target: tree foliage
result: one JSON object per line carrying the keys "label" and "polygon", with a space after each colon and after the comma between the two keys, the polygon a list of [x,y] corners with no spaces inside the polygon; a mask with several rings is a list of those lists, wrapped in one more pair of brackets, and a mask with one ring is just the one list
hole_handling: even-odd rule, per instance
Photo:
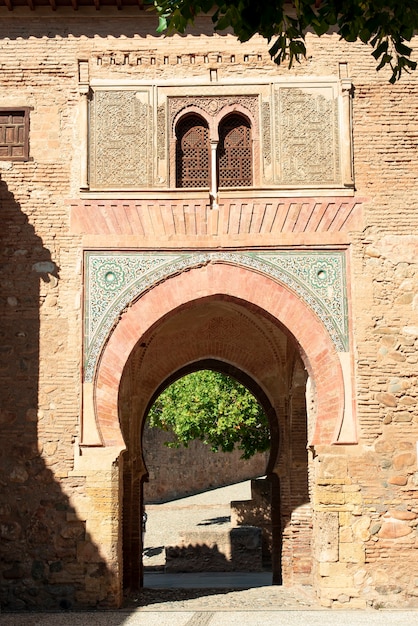
{"label": "tree foliage", "polygon": [[278,65],[287,59],[290,67],[294,61],[306,55],[305,36],[309,29],[319,36],[336,31],[347,42],[361,41],[373,48],[372,54],[376,60],[378,70],[389,65],[392,71],[390,82],[394,83],[404,71],[416,70],[417,63],[410,58],[413,49],[407,44],[418,29],[418,0],[295,0],[291,3],[285,0],[200,0],[154,0],[154,5],[159,15],[159,33],[167,29],[183,33],[188,25],[192,23],[198,14],[211,14],[215,30],[231,28],[240,41],[247,41],[258,32],[272,44],[269,53]]}
{"label": "tree foliage", "polygon": [[197,439],[210,446],[212,451],[230,452],[236,447],[243,452],[241,458],[248,459],[256,453],[268,450],[270,443],[270,433],[268,420],[261,406],[248,389],[231,377],[212,370],[201,370],[182,377],[164,390],[151,407],[148,417],[150,426],[173,432],[175,437],[174,442],[165,442],[170,447],[188,446],[189,442]]}

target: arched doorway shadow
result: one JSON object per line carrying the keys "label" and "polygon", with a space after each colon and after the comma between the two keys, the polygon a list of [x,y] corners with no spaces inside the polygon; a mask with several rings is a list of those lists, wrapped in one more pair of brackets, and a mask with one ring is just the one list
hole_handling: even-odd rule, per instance
{"label": "arched doorway shadow", "polygon": [[[142,540],[140,524],[143,504],[143,483],[147,476],[142,447],[142,433],[148,409],[161,390],[172,381],[188,372],[201,368],[204,362],[225,373],[231,373],[251,390],[262,403],[269,416],[272,436],[272,451],[267,468],[272,490],[271,503],[274,583],[282,583],[281,554],[282,522],[293,504],[305,504],[307,489],[303,489],[297,498],[293,492],[293,500],[285,499],[286,511],[282,512],[279,467],[285,470],[285,483],[291,481],[291,473],[285,468],[290,454],[279,441],[291,441],[292,400],[295,363],[304,371],[299,349],[294,339],[276,323],[257,309],[233,298],[215,296],[194,301],[183,307],[179,307],[163,318],[139,338],[125,366],[119,389],[119,410],[122,432],[127,448],[124,458],[124,516],[124,580],[127,587],[133,588],[141,586],[143,578],[142,561]],[[300,432],[301,448],[307,452],[306,411],[304,417],[304,432]],[[290,493],[293,486],[285,484],[285,492]],[[305,464],[305,484],[307,484],[307,465]],[[304,386],[300,393],[304,397]]]}

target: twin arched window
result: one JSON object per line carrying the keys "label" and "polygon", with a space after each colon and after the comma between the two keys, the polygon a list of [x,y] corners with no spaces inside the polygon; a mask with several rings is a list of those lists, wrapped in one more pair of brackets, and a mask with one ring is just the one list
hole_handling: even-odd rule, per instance
{"label": "twin arched window", "polygon": [[207,122],[200,115],[192,114],[182,119],[177,126],[176,133],[176,187],[210,187],[212,176],[217,176],[217,187],[240,187],[252,185],[252,157],[251,126],[248,120],[242,115],[233,113],[222,119],[219,126],[219,138],[216,157],[216,172],[211,171],[212,162],[209,129]]}

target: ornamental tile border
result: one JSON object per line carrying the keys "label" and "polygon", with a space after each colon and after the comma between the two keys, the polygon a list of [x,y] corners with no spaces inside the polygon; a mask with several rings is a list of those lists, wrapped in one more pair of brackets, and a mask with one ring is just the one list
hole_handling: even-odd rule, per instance
{"label": "ornamental tile border", "polygon": [[85,253],[84,352],[84,381],[92,381],[97,361],[105,341],[111,330],[117,323],[124,309],[142,294],[160,282],[180,272],[209,263],[221,262],[236,265],[260,272],[284,284],[297,294],[318,316],[326,328],[338,352],[348,351],[348,329],[345,256],[343,251],[307,251],[303,252],[281,251],[234,252],[184,252],[178,253],[89,251]]}

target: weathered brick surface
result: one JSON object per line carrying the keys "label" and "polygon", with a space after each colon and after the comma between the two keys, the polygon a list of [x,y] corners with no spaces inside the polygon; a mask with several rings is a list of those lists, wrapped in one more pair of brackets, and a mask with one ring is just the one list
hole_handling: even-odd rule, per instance
{"label": "weathered brick surface", "polygon": [[[232,36],[211,35],[208,20],[198,20],[193,36],[154,37],[155,21],[152,17],[113,10],[71,12],[21,9],[11,12],[0,8],[0,107],[30,106],[30,162],[0,162],[1,238],[1,473],[0,527],[2,558],[0,603],[8,609],[86,605],[116,606],[121,602],[122,568],[122,460],[117,458],[126,440],[139,442],[140,426],[119,413],[119,383],[126,385],[125,366],[141,334],[155,332],[164,314],[173,318],[172,334],[183,331],[184,351],[175,358],[162,340],[154,362],[148,360],[150,378],[144,377],[145,401],[170,372],[169,363],[179,369],[186,360],[214,356],[239,364],[273,396],[279,419],[280,449],[275,472],[280,476],[282,561],[285,582],[312,580],[325,607],[416,606],[418,599],[418,479],[417,456],[418,424],[418,274],[417,201],[418,75],[412,74],[393,87],[387,83],[387,74],[376,73],[367,47],[340,42],[337,37],[308,38],[308,58],[290,70],[270,63],[265,42],[256,39],[239,46]],[[353,140],[356,193],[362,208],[347,198],[348,222],[325,220],[320,229],[310,228],[306,204],[300,207],[301,220],[293,226],[295,206],[287,199],[276,198],[281,228],[267,210],[261,227],[260,206],[244,197],[220,209],[220,220],[206,214],[207,205],[198,197],[194,214],[179,203],[153,221],[140,199],[109,199],[114,215],[107,224],[95,197],[93,220],[88,201],[80,197],[79,60],[88,60],[91,81],[204,79],[233,80],[283,76],[338,76],[338,63],[347,63],[353,84]],[[164,302],[151,290],[141,308],[133,306],[113,335],[101,365],[96,401],[100,407],[101,433],[111,448],[78,449],[82,412],[82,248],[175,248],[348,247],[348,289],[357,445],[332,447],[333,426],[342,401],[339,378],[335,379],[332,347],[325,341],[317,318],[300,313],[296,296],[285,296],[264,279],[250,280],[242,269],[227,268],[232,296],[261,307],[295,334],[283,352],[275,345],[271,362],[282,363],[279,383],[263,364],[263,352],[246,352],[245,339],[233,345],[219,336],[216,345],[209,340],[195,351],[173,308],[187,306],[190,299],[223,293],[221,287],[209,292],[217,279],[213,268],[199,273],[207,276],[202,280],[187,272],[162,289]],[[291,378],[292,351],[301,348],[312,378],[308,424],[300,388]],[[244,313],[271,340],[261,344],[274,346],[269,323],[244,305],[231,324],[245,333]],[[142,475],[141,450],[137,446],[125,466]],[[314,445],[307,461],[305,447],[315,431]],[[225,320],[220,299],[213,318]],[[243,220],[229,220],[237,205]],[[310,203],[326,201],[303,193]],[[163,206],[157,196],[148,205]],[[133,530],[128,541],[140,541]],[[141,493],[137,483],[131,493]],[[116,215],[123,207],[123,220]]]}

